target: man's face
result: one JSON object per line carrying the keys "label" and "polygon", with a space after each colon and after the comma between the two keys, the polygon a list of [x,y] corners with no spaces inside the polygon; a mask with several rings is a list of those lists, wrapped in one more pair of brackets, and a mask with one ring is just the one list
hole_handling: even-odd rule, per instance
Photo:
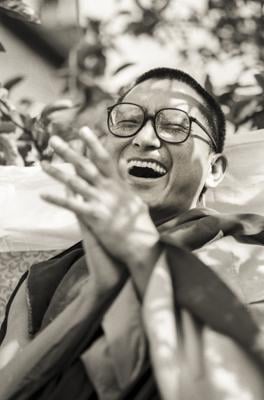
{"label": "man's face", "polygon": [[[159,139],[154,130],[152,124],[149,119],[138,133],[132,137],[121,138],[108,134],[106,140],[106,145],[118,167],[122,159],[126,160],[128,169],[127,179],[129,184],[138,195],[148,204],[152,217],[157,223],[188,210],[196,205],[208,174],[210,167],[210,147],[203,139],[208,140],[208,136],[197,124],[193,123],[190,137],[184,143],[176,144],[167,143]],[[125,97],[123,101],[137,104],[141,106],[151,115],[164,108],[180,108],[198,120],[210,131],[206,124],[206,120],[202,111],[204,107],[200,96],[189,86],[176,80],[158,79],[150,79],[134,87]],[[153,174],[145,174],[143,169],[147,167],[149,172],[153,167]],[[138,174],[139,168],[142,168],[142,173]],[[137,165],[137,174],[135,167]]]}

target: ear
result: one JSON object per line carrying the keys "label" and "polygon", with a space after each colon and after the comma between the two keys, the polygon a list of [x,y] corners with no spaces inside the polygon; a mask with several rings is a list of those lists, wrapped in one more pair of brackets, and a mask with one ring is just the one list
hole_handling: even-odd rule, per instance
{"label": "ear", "polygon": [[214,188],[221,182],[224,176],[227,166],[227,160],[224,154],[212,154],[209,161],[210,163],[210,168],[205,182],[205,186],[207,189]]}

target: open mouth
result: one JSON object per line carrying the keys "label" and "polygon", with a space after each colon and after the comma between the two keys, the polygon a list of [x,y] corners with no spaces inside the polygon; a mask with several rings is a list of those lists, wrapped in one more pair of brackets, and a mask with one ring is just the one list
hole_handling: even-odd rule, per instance
{"label": "open mouth", "polygon": [[130,160],[129,162],[128,160],[128,171],[129,175],[140,178],[144,178],[153,179],[159,178],[165,175],[167,172],[166,168],[159,163],[155,161]]}

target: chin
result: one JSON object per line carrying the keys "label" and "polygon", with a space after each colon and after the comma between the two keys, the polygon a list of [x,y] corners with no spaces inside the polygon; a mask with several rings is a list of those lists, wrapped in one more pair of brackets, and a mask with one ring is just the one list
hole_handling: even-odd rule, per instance
{"label": "chin", "polygon": [[152,190],[149,189],[151,188],[146,188],[144,189],[133,186],[133,191],[147,204],[149,208],[159,208],[162,203],[164,202],[160,195],[160,191]]}

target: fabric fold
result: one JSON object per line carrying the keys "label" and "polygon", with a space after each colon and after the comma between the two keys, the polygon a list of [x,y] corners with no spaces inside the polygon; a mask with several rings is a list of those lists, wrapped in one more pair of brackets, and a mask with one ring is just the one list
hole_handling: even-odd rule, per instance
{"label": "fabric fold", "polygon": [[[106,381],[113,392],[126,393],[131,384],[138,382],[145,370],[146,347],[145,334],[151,344],[160,327],[155,322],[152,329],[143,329],[141,318],[141,307],[132,289],[133,283],[127,274],[123,274],[107,292],[99,297],[96,292],[92,274],[78,289],[73,299],[52,319],[47,319],[45,327],[37,332],[31,343],[1,372],[0,383],[0,396],[2,400],[12,400],[33,399],[34,393],[41,391],[49,382],[81,357],[84,365],[98,365],[103,365],[102,374],[108,374]],[[261,243],[264,224],[264,218],[252,215],[219,216],[215,212],[203,210],[192,210],[159,228],[163,251],[160,261],[167,267],[156,276],[156,265],[152,265],[156,288],[162,285],[162,275],[167,283],[163,316],[169,316],[168,332],[175,328],[176,349],[176,369],[188,361],[191,352],[181,352],[181,342],[189,347],[184,331],[194,327],[188,343],[194,344],[196,350],[203,341],[196,323],[239,344],[245,354],[253,359],[253,365],[260,365],[263,372],[264,358],[263,354],[264,341],[259,327],[244,304],[226,284],[218,274],[189,251],[217,240],[220,231],[222,236],[248,237]],[[118,268],[124,268],[99,245],[91,247],[90,263],[101,263],[106,274]],[[36,303],[44,315],[53,299],[44,298],[42,304],[40,295]],[[155,375],[158,383],[163,382],[159,378],[163,371],[155,362],[155,356],[152,352]],[[163,296],[156,295],[153,289],[151,299],[151,307],[164,301]],[[89,372],[89,376],[93,385],[100,389],[101,377]],[[35,292],[44,284],[41,280],[35,279],[33,288]],[[63,279],[63,274],[57,281],[55,291]],[[98,336],[99,327],[103,327],[103,332]],[[188,313],[187,320],[184,316],[184,309]],[[148,292],[153,281],[151,275]],[[196,356],[199,361],[199,351]],[[54,300],[53,293],[49,293]],[[32,304],[34,308],[34,295]],[[39,278],[44,276],[40,273]]]}

